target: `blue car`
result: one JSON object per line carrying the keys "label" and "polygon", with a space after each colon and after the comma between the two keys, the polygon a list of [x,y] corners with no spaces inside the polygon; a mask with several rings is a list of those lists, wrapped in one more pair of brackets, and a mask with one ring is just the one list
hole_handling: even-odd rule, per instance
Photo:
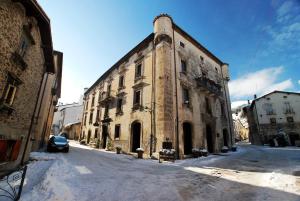
{"label": "blue car", "polygon": [[57,151],[69,152],[69,143],[65,137],[59,136],[52,136],[49,140],[48,142],[47,149],[48,152]]}

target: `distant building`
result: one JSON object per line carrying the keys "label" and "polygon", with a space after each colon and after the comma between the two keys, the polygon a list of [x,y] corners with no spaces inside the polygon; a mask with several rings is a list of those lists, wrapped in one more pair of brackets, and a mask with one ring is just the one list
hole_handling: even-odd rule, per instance
{"label": "distant building", "polygon": [[[42,93],[48,93],[43,86],[44,76],[48,74],[55,74],[55,70],[50,23],[49,19],[43,10],[35,0],[13,0],[1,0],[0,3],[0,174],[16,167],[21,163],[28,159],[29,154],[34,137],[34,131],[37,121],[37,114],[41,100],[39,99]],[[50,102],[42,102],[43,107],[49,108]]]}
{"label": "distant building", "polygon": [[282,131],[288,135],[290,145],[295,145],[296,141],[300,140],[300,93],[289,92],[281,91],[274,91],[252,101],[251,105],[247,108],[244,108],[247,110],[247,114],[250,131],[249,137],[252,144],[262,145],[270,142],[276,135],[280,131]]}
{"label": "distant building", "polygon": [[242,116],[242,111],[235,113],[232,115],[233,119],[234,133],[234,137],[236,142],[239,141],[244,141],[249,139],[249,128],[247,120],[247,118]]}
{"label": "distant building", "polygon": [[84,94],[84,117],[82,123],[82,135],[88,143],[100,140],[100,148],[110,148],[114,146],[121,146],[124,152],[136,152],[136,148],[143,148],[148,155],[158,152],[162,147],[162,143],[167,140],[171,141],[177,151],[178,157],[183,158],[191,153],[193,148],[206,148],[210,153],[219,152],[224,145],[231,147],[234,141],[228,86],[229,77],[228,66],[173,22],[172,18],[165,13],[154,18],[154,31],[102,75]]}
{"label": "distant building", "polygon": [[[75,126],[75,128],[77,124],[82,122],[83,105],[82,105],[78,103],[71,103],[73,104],[59,105],[57,106],[56,110],[57,110],[54,114],[52,125],[51,134],[53,135],[57,135],[61,132],[69,130],[63,130],[67,127],[70,128]],[[80,131],[78,131],[77,134],[74,135],[78,136],[79,135]],[[77,129],[76,127],[75,131]]]}

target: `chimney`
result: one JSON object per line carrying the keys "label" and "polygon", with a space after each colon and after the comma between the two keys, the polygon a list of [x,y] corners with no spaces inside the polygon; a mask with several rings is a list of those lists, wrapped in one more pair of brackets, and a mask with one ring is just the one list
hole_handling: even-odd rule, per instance
{"label": "chimney", "polygon": [[255,93],[254,95],[254,99],[257,99],[257,95]]}
{"label": "chimney", "polygon": [[250,100],[248,100],[248,106],[250,104]]}
{"label": "chimney", "polygon": [[84,93],[90,88],[85,87],[84,89]]}

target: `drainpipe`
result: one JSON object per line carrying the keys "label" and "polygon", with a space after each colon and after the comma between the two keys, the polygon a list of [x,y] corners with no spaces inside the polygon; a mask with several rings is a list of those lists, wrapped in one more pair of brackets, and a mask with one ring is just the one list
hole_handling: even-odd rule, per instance
{"label": "drainpipe", "polygon": [[173,26],[173,45],[174,61],[174,66],[175,82],[175,92],[176,102],[175,100],[176,108],[176,124],[175,128],[176,136],[176,145],[177,159],[179,159],[179,121],[178,116],[179,118],[178,109],[178,100],[177,83],[177,75],[176,60],[175,43],[174,28],[174,24]]}
{"label": "drainpipe", "polygon": [[152,43],[152,85],[151,102],[150,111],[151,125],[150,142],[150,156],[152,156],[153,148],[153,140],[154,140],[156,136],[155,132],[153,133],[155,126],[155,92],[155,62],[155,45],[153,40]]}
{"label": "drainpipe", "polygon": [[24,165],[24,160],[28,145],[30,138],[30,136],[32,131],[35,115],[35,114],[37,110],[38,103],[39,97],[41,91],[42,85],[44,79],[44,75],[45,73],[43,72],[40,83],[38,91],[34,109],[31,119],[30,127],[29,127],[26,140],[25,145],[22,156],[21,161],[21,165]]}

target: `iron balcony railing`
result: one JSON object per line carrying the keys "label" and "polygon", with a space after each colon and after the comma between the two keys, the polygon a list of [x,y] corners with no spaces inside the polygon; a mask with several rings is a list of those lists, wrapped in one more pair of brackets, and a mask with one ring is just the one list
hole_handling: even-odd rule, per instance
{"label": "iron balcony railing", "polygon": [[217,96],[222,96],[222,92],[221,87],[222,89],[221,85],[218,84],[214,81],[209,79],[209,78],[203,76],[195,78],[196,82],[197,82],[197,86],[209,93]]}

